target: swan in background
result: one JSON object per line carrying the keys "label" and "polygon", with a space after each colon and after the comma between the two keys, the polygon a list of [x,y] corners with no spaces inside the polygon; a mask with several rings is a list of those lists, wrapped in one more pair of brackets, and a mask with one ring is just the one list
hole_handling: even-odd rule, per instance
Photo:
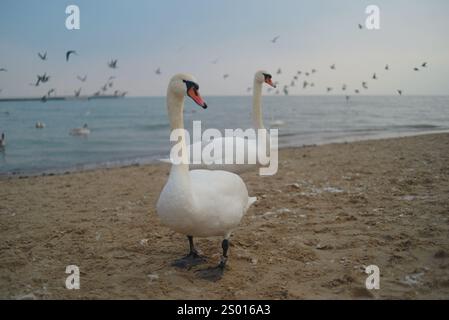
{"label": "swan in background", "polygon": [[[196,265],[204,261],[199,255],[194,246],[193,237],[223,237],[222,247],[223,251],[220,264],[215,268],[202,270],[203,277],[212,280],[218,280],[223,273],[228,257],[229,239],[232,232],[239,224],[243,216],[256,199],[249,197],[245,183],[238,175],[224,171],[195,170],[189,171],[186,143],[183,130],[176,146],[180,146],[180,155],[182,160],[180,164],[172,164],[168,180],[161,193],[157,203],[157,212],[162,224],[179,233],[186,235],[189,241],[190,251],[187,256],[175,262],[174,266],[185,267]],[[201,97],[198,91],[199,87],[196,81],[192,76],[185,74],[178,74],[171,78],[167,92],[167,108],[171,130],[184,129],[183,118],[184,99],[186,95],[193,99],[198,105],[206,109],[207,105]]]}
{"label": "swan in background", "polygon": [[70,134],[74,136],[86,136],[90,134],[90,129],[89,129],[87,124],[84,124],[82,128],[75,128],[71,130]]}
{"label": "swan in background", "polygon": [[[235,164],[234,156],[236,153],[236,146],[240,145],[245,146],[245,159],[258,159],[257,154],[257,139],[247,139],[244,137],[234,136],[236,137],[227,137],[214,139],[211,141],[199,141],[187,146],[187,150],[188,160],[194,150],[202,150],[207,147],[216,151],[221,150],[221,154],[218,152],[212,156],[212,164],[192,164],[190,168],[198,169],[223,170],[237,173],[241,173],[257,166],[256,164]],[[262,98],[262,90],[264,82],[274,88],[276,87],[272,80],[272,75],[266,71],[259,71],[254,75],[252,109],[252,117],[253,127],[256,131],[256,135],[258,129],[265,129],[263,119],[261,102]],[[171,159],[161,159],[162,162],[171,163]],[[260,150],[261,154],[270,148],[266,145],[265,150]],[[267,139],[267,144],[269,144],[270,138],[268,134]]]}
{"label": "swan in background", "polygon": [[[202,147],[211,147],[212,143],[214,150],[222,150],[222,153],[213,158],[213,164],[208,165],[204,164],[200,165],[193,165],[194,168],[206,168],[212,170],[224,170],[236,173],[240,173],[253,168],[257,164],[235,164],[234,158],[234,154],[236,154],[236,146],[242,145],[245,146],[245,159],[254,159],[258,160],[257,154],[258,152],[257,143],[257,139],[247,139],[243,137],[236,136],[232,137],[217,138],[210,142],[196,142],[202,144]],[[263,84],[265,83],[274,88],[276,87],[272,80],[272,75],[266,71],[261,70],[255,73],[253,86],[252,115],[253,129],[255,129],[257,134],[257,129],[265,129],[262,111],[262,94]],[[260,150],[261,153],[265,153],[269,146],[265,146],[266,150]],[[267,144],[269,144],[270,138],[267,134]],[[192,147],[189,146],[189,153],[192,153]],[[225,164],[227,163],[234,163],[232,164]],[[216,163],[221,162],[222,164]]]}

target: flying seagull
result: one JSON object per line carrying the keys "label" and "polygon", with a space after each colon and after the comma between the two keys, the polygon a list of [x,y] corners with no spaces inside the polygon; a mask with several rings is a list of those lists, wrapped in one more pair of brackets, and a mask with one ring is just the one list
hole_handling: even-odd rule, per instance
{"label": "flying seagull", "polygon": [[217,59],[216,59],[212,61],[211,60],[211,64],[217,64],[219,61],[218,57]]}
{"label": "flying seagull", "polygon": [[285,96],[286,94],[286,96],[289,95],[288,86],[284,86],[283,91]]}
{"label": "flying seagull", "polygon": [[419,70],[420,69],[416,67],[415,66],[414,71],[418,72]]}
{"label": "flying seagull", "polygon": [[45,72],[44,75],[40,76],[38,74],[38,79],[40,79],[40,82],[45,83],[49,81],[50,77],[51,76],[47,76]]}
{"label": "flying seagull", "polygon": [[426,68],[428,64],[429,63],[425,62],[421,65],[423,68]]}
{"label": "flying seagull", "polygon": [[87,79],[87,75],[83,76],[85,77],[77,76],[77,79],[81,81],[81,82],[85,82]]}
{"label": "flying seagull", "polygon": [[388,63],[385,67],[385,70],[388,70],[386,71],[390,70]]}
{"label": "flying seagull", "polygon": [[346,91],[347,87],[347,85],[345,84],[343,84],[342,89],[344,91]]}
{"label": "flying seagull", "polygon": [[160,68],[157,68],[155,71],[155,72],[157,75],[161,75],[161,73],[162,73]]}
{"label": "flying seagull", "polygon": [[335,70],[336,69],[336,65],[334,64],[330,66],[330,69]]}
{"label": "flying seagull", "polygon": [[307,81],[304,81],[303,84],[303,89],[306,89],[309,84]]}
{"label": "flying seagull", "polygon": [[79,97],[81,92],[81,88],[79,88],[79,89],[74,91],[75,95],[75,97]]}
{"label": "flying seagull", "polygon": [[282,71],[280,67],[277,71],[278,76],[279,75],[282,74]]}
{"label": "flying seagull", "polygon": [[328,93],[332,91],[334,89],[331,87],[327,87],[327,91]]}
{"label": "flying seagull", "polygon": [[367,83],[366,82],[362,82],[362,86],[364,89],[368,89]]}
{"label": "flying seagull", "polygon": [[44,61],[47,60],[47,52],[46,52],[43,54],[42,55],[39,51],[38,55],[40,59]]}
{"label": "flying seagull", "polygon": [[377,75],[375,72],[372,77],[374,80],[377,80]]}
{"label": "flying seagull", "polygon": [[0,68],[0,72],[7,72],[8,70],[4,68]]}
{"label": "flying seagull", "polygon": [[311,72],[313,74],[317,72],[317,70],[316,69],[312,69]]}
{"label": "flying seagull", "polygon": [[70,58],[70,57],[72,54],[77,55],[77,52],[74,50],[70,50],[66,52],[66,61],[68,62]]}
{"label": "flying seagull", "polygon": [[114,60],[110,60],[112,61],[108,62],[108,66],[113,69],[116,69],[117,68],[117,64],[118,60],[116,59]]}
{"label": "flying seagull", "polygon": [[401,90],[397,90],[398,94],[401,95],[403,94],[403,91]]}
{"label": "flying seagull", "polygon": [[227,79],[229,76],[229,74],[224,74],[223,77],[223,79]]}
{"label": "flying seagull", "polygon": [[271,41],[273,44],[277,42],[280,37],[281,36],[275,36]]}
{"label": "flying seagull", "polygon": [[360,92],[360,90],[357,89],[353,91],[356,93],[357,94],[361,93]]}
{"label": "flying seagull", "polygon": [[358,26],[359,29],[363,29],[363,25],[359,23]]}
{"label": "flying seagull", "polygon": [[51,94],[55,92],[55,89],[53,88],[51,89],[47,92],[47,95],[49,98]]}

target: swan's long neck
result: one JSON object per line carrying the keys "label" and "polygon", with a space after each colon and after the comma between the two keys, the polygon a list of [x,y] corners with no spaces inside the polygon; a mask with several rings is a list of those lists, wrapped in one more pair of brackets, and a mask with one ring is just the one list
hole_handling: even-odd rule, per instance
{"label": "swan's long neck", "polygon": [[262,94],[262,88],[263,84],[255,79],[254,78],[253,93],[253,123],[254,129],[264,129],[262,110],[261,106]]}
{"label": "swan's long neck", "polygon": [[183,118],[184,96],[178,96],[170,92],[170,89],[167,94],[167,107],[169,118],[170,126],[172,131],[179,129],[178,137],[178,141],[172,142],[172,146],[179,143],[181,147],[181,151],[182,163],[180,164],[172,165],[172,173],[176,173],[187,180],[189,176],[188,174],[189,168],[188,161],[187,148],[185,139]]}

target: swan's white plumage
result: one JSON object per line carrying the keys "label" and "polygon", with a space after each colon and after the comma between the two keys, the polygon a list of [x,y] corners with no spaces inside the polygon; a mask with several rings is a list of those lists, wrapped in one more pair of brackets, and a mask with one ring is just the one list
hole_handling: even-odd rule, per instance
{"label": "swan's white plumage", "polygon": [[[205,237],[222,236],[227,238],[230,234],[239,224],[243,216],[256,199],[249,197],[245,183],[238,175],[224,171],[196,170],[189,171],[188,164],[172,165],[168,180],[162,191],[157,204],[157,212],[163,224],[177,232],[194,237]],[[182,111],[184,102],[184,96],[182,80],[194,81],[193,77],[186,75],[177,75],[171,79],[168,91],[167,104],[172,129],[183,129]],[[187,150],[184,139],[184,150]]]}

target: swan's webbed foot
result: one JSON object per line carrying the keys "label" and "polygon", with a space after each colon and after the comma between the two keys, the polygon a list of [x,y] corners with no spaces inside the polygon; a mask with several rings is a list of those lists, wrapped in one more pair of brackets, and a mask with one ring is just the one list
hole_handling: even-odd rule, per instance
{"label": "swan's webbed foot", "polygon": [[201,256],[197,253],[195,252],[191,252],[186,256],[180,259],[175,260],[172,264],[172,266],[177,267],[183,269],[190,269],[193,267],[203,264],[207,262],[206,258]]}
{"label": "swan's webbed foot", "polygon": [[180,259],[175,260],[172,264],[172,266],[177,267],[183,269],[191,269],[191,268],[204,263],[207,261],[206,258],[201,256],[194,247],[193,241],[193,237],[189,236],[188,237],[190,247],[190,251],[188,255]]}

